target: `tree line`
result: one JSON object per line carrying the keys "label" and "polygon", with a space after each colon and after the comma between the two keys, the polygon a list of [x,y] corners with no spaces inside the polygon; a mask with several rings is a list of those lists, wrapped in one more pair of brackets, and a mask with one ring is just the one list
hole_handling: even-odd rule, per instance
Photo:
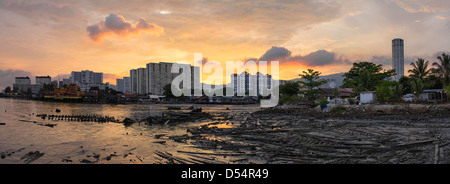
{"label": "tree line", "polygon": [[[365,61],[353,63],[352,68],[342,76],[345,77],[341,88],[352,88],[353,92],[352,96],[359,96],[360,92],[365,91],[376,91],[377,100],[382,101],[400,101],[402,96],[406,94],[412,93],[418,98],[424,89],[447,89],[448,94],[450,90],[450,58],[449,54],[443,53],[438,56],[436,61],[432,63],[430,68],[430,61],[426,61],[422,58],[418,58],[415,62],[411,63],[412,68],[408,70],[409,76],[403,76],[397,81],[390,80],[392,76],[396,75],[395,69],[383,69],[383,65]],[[289,82],[279,87],[282,95],[281,101],[295,100],[299,93],[309,101],[316,100],[320,91],[318,88],[327,82],[319,80],[321,73],[312,69],[309,69],[298,75],[302,78],[302,81],[294,82]]]}

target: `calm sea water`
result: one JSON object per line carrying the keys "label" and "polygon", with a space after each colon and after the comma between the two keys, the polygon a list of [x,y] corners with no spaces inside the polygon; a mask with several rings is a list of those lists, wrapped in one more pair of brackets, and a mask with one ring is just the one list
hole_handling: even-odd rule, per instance
{"label": "calm sea water", "polygon": [[[134,104],[122,105],[100,104],[81,104],[48,102],[0,98],[0,123],[6,123],[0,126],[0,163],[49,163],[53,164],[74,163],[84,163],[88,162],[99,163],[160,163],[160,159],[154,153],[158,151],[177,155],[177,151],[198,151],[193,146],[187,143],[180,143],[169,140],[168,136],[186,134],[186,128],[198,126],[209,122],[201,122],[183,123],[175,126],[136,124],[126,127],[122,124],[116,123],[79,122],[43,120],[35,115],[43,113],[48,114],[70,115],[74,114],[79,115],[93,114],[104,116],[112,116],[121,120],[127,117],[135,119],[143,119],[151,115],[159,115],[164,112],[168,113],[167,106],[175,106],[173,105],[151,104]],[[259,110],[258,106],[203,105],[200,106],[207,112],[216,112],[225,111],[227,107],[234,111],[254,111]],[[34,153],[37,151],[45,154],[34,160],[27,156],[30,152]],[[58,124],[54,128],[40,125],[40,123],[47,123]],[[179,105],[184,109],[191,105]],[[56,113],[55,109],[60,109],[61,113]],[[154,136],[164,134],[162,137]],[[162,145],[161,141],[166,141]]]}

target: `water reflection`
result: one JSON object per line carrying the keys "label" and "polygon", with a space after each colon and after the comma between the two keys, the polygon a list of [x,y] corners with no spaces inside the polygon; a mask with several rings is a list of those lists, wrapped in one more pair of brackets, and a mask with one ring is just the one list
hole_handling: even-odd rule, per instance
{"label": "water reflection", "polygon": [[[0,125],[0,163],[24,163],[24,155],[38,151],[45,154],[30,163],[52,163],[56,164],[65,163],[157,163],[161,162],[155,155],[156,151],[163,153],[171,153],[183,158],[178,152],[196,152],[194,146],[186,143],[180,143],[168,140],[170,136],[186,134],[188,128],[202,125],[206,122],[196,122],[180,124],[175,126],[154,125],[142,123],[136,123],[129,127],[122,126],[124,124],[114,123],[79,122],[70,121],[43,120],[36,114],[79,115],[89,114],[103,116],[110,116],[122,120],[127,117],[140,120],[144,119],[150,116],[160,116],[164,113],[177,113],[166,109],[168,105],[158,104],[149,105],[135,104],[123,105],[63,103],[7,99],[0,98],[0,121],[6,125]],[[260,108],[256,106],[198,105],[208,112],[256,111]],[[225,121],[212,125],[222,128],[232,126]],[[51,123],[58,124],[54,127],[38,126],[39,123]],[[179,105],[185,110],[191,105]],[[56,113],[55,109],[60,109],[61,113]]]}

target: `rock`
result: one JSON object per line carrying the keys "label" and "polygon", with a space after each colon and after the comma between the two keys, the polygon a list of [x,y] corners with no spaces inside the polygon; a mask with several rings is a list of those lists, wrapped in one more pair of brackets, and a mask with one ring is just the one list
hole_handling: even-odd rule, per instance
{"label": "rock", "polygon": [[79,162],[82,163],[88,164],[93,163],[92,161],[85,159],[84,159]]}
{"label": "rock", "polygon": [[100,156],[100,154],[92,153],[95,155],[93,157],[98,159]]}
{"label": "rock", "polygon": [[129,118],[125,118],[123,121],[123,122],[125,126],[129,126],[133,124],[134,122],[135,124],[135,121]]}
{"label": "rock", "polygon": [[63,162],[70,163],[68,162],[72,163],[73,161],[72,160],[67,158],[68,159],[62,159],[61,162]]}
{"label": "rock", "polygon": [[202,108],[197,108],[195,109],[194,109],[190,112],[197,113],[202,112]]}
{"label": "rock", "polygon": [[21,160],[26,159],[23,161],[27,164],[32,162],[38,159],[44,155],[44,153],[40,153],[39,151],[34,151],[36,152],[30,152],[24,155],[21,159]]}
{"label": "rock", "polygon": [[193,105],[189,107],[188,110],[193,110],[190,112],[202,112],[202,108],[197,107],[196,105]]}

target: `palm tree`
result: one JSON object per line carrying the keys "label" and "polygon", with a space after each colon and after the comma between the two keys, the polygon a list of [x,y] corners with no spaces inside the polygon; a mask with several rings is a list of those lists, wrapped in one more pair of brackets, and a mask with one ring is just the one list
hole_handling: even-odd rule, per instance
{"label": "palm tree", "polygon": [[419,102],[420,98],[419,98],[425,88],[425,86],[421,80],[414,80],[416,81],[411,81],[411,87],[413,92],[416,97],[416,98]]}
{"label": "palm tree", "polygon": [[424,79],[430,74],[431,70],[432,69],[428,69],[429,61],[426,61],[422,58],[418,58],[416,62],[409,64],[414,68],[412,69],[411,69],[407,72],[411,73],[410,76],[411,78],[418,79],[423,81],[423,79]]}
{"label": "palm tree", "polygon": [[448,54],[444,53],[442,53],[442,55],[437,57],[437,60],[438,58],[439,62],[435,62],[434,61],[433,66],[437,67],[436,68],[432,70],[437,74],[443,79],[445,85],[449,85],[450,81],[450,57]]}

